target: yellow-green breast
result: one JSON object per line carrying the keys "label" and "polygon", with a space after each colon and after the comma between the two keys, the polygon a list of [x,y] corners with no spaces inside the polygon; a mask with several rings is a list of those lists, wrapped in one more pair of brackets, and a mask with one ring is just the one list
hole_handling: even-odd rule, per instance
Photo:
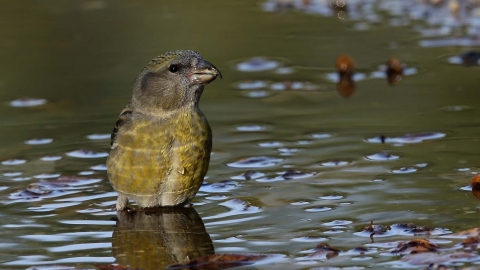
{"label": "yellow-green breast", "polygon": [[212,143],[211,130],[206,119],[201,111],[195,106],[189,106],[171,112],[166,116],[149,116],[133,112],[130,120],[120,127],[116,135],[115,144],[107,161],[108,176],[113,187],[117,192],[135,200],[140,207],[146,207],[176,205],[183,203],[187,200],[192,200],[200,187],[208,168]]}

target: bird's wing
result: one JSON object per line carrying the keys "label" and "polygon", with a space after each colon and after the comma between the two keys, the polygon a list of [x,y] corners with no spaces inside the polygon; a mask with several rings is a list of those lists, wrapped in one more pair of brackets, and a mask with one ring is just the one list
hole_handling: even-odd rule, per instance
{"label": "bird's wing", "polygon": [[123,109],[119,116],[117,120],[114,128],[111,135],[111,149],[114,149],[116,146],[115,139],[116,141],[117,134],[120,128],[132,119],[132,111],[127,107],[124,109]]}

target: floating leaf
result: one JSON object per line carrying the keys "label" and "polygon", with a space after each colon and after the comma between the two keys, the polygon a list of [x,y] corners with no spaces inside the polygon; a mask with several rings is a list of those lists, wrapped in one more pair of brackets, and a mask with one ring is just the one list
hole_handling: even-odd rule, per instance
{"label": "floating leaf", "polygon": [[399,60],[395,58],[389,58],[386,64],[386,74],[387,80],[390,85],[395,85],[402,80],[404,67],[403,66]]}
{"label": "floating leaf", "polygon": [[315,252],[310,255],[309,258],[315,259],[319,259],[323,258],[330,259],[335,257],[338,256],[341,251],[342,250],[340,250],[329,245],[328,243],[322,242],[317,245],[314,249]]}
{"label": "floating leaf", "polygon": [[370,232],[370,237],[372,241],[373,242],[374,242],[373,235],[379,234],[383,234],[391,230],[391,227],[389,225],[383,226],[385,225],[374,225],[372,220],[369,226],[365,227],[363,231]]}
{"label": "floating leaf", "polygon": [[438,246],[430,243],[427,239],[421,238],[417,238],[407,242],[400,242],[395,250],[394,249],[391,253],[413,254],[415,253],[426,252],[434,252],[438,251]]}

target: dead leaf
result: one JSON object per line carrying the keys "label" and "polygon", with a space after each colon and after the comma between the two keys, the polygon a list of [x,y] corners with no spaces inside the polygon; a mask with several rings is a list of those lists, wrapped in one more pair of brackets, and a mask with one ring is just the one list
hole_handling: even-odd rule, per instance
{"label": "dead leaf", "polygon": [[464,246],[469,245],[476,245],[480,243],[480,236],[476,236],[474,237],[469,237],[463,240],[462,243]]}
{"label": "dead leaf", "polygon": [[480,229],[478,228],[474,228],[467,230],[457,233],[449,235],[450,236],[463,236],[464,238],[471,237],[475,237],[480,236]]}
{"label": "dead leaf", "polygon": [[399,60],[395,58],[389,58],[386,64],[386,75],[388,83],[393,86],[394,85],[401,81],[403,76],[403,66]]}
{"label": "dead leaf", "polygon": [[462,258],[468,258],[477,257],[477,255],[466,253],[441,254],[437,253],[418,253],[416,254],[412,254],[402,257],[402,261],[408,262],[413,265],[419,265],[440,264],[444,263],[446,264],[450,264],[456,261],[455,259]]}
{"label": "dead leaf", "polygon": [[328,259],[334,258],[334,257],[338,256],[341,251],[342,250],[340,250],[329,245],[328,243],[322,242],[323,243],[319,243],[314,249],[316,251],[309,256],[309,257],[313,258],[324,257]]}
{"label": "dead leaf", "polygon": [[191,260],[191,261],[178,264],[171,265],[166,268],[171,270],[178,269],[184,269],[186,268],[194,270],[220,269],[226,269],[246,265],[252,264],[255,262],[270,256],[265,254],[213,254]]}
{"label": "dead leaf", "polygon": [[338,56],[335,63],[335,67],[336,67],[338,72],[341,73],[349,73],[353,74],[355,67],[354,59],[350,56],[345,54],[342,54]]}
{"label": "dead leaf", "polygon": [[401,253],[412,254],[424,252],[435,252],[438,250],[438,246],[430,243],[427,239],[421,238],[417,238],[407,242],[401,242],[398,244],[396,249],[391,252],[392,253]]}
{"label": "dead leaf", "polygon": [[139,268],[132,268],[120,265],[116,265],[112,264],[105,265],[93,264],[101,270],[143,270]]}
{"label": "dead leaf", "polygon": [[428,226],[418,226],[412,223],[401,223],[397,224],[393,224],[392,227],[402,229],[406,232],[414,233],[415,234],[428,233],[433,230]]}
{"label": "dead leaf", "polygon": [[372,233],[370,235],[370,237],[373,243],[374,241],[373,236],[376,234],[383,234],[392,229],[391,228],[389,225],[383,226],[385,225],[374,225],[372,220],[369,226],[365,227],[364,230],[364,231]]}

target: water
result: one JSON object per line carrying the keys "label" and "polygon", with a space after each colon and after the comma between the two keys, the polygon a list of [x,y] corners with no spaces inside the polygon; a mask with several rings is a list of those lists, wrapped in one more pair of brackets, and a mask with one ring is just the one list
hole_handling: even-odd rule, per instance
{"label": "water", "polygon": [[[408,223],[431,227],[431,242],[461,252],[460,239],[438,242],[441,236],[478,226],[479,202],[468,187],[480,164],[478,149],[480,129],[478,67],[452,64],[451,59],[476,48],[460,47],[476,40],[472,28],[478,27],[477,7],[467,9],[461,1],[461,20],[454,21],[447,5],[439,8],[419,7],[434,15],[426,18],[407,1],[352,1],[360,5],[345,16],[325,8],[326,1],[311,1],[309,8],[301,8],[302,0],[278,10],[268,1],[171,1],[167,3],[92,0],[83,2],[59,1],[11,1],[2,5],[0,33],[0,96],[2,100],[0,128],[0,269],[67,269],[95,269],[94,264],[136,264],[143,268],[164,266],[207,254],[244,253],[275,254],[270,261],[257,266],[261,269],[313,269],[320,267],[344,267],[387,268],[413,261],[425,263],[420,260],[403,261],[389,253],[400,240],[413,239],[412,234],[398,229],[374,234],[375,244],[365,229],[373,219],[374,224],[395,228],[393,224]],[[133,79],[154,56],[173,49],[195,49],[221,70],[224,78],[207,86],[200,104],[213,129],[214,143],[211,164],[206,180],[194,201],[194,211],[152,213],[146,216],[116,216],[114,209],[116,196],[106,178],[105,155],[109,149],[109,135],[120,111],[130,98]],[[336,92],[336,83],[331,81],[336,57],[345,52],[355,59],[357,72],[356,91],[347,99]],[[393,87],[378,73],[389,57],[396,57],[411,70]],[[342,252],[330,259],[314,247],[325,241]],[[458,263],[479,265],[478,254]],[[459,32],[465,41],[458,46],[450,45]]]}

